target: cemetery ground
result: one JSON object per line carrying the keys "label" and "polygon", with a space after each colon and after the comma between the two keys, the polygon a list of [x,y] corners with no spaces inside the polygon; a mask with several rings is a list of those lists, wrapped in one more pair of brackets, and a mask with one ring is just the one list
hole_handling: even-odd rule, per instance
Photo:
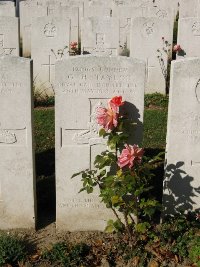
{"label": "cemetery ground", "polygon": [[[55,220],[55,188],[54,121],[54,107],[44,107],[53,104],[53,98],[51,101],[43,103],[43,107],[36,107],[34,111],[36,151],[38,218],[37,231],[20,229],[1,232],[0,237],[0,266],[5,266],[9,267],[14,266],[28,267],[35,266],[80,266],[91,267],[100,266],[104,267],[113,266],[139,266],[143,267],[147,266],[151,267],[164,266],[185,266],[190,267],[200,266],[200,229],[199,221],[192,214],[190,217],[180,216],[166,220],[162,225],[158,223],[159,215],[151,221],[152,226],[149,230],[142,229],[136,234],[131,242],[124,232],[113,233],[91,232],[60,232],[56,231]],[[159,94],[145,95],[144,131],[143,146],[147,155],[152,156],[164,151],[166,134],[168,98]],[[161,201],[162,197],[162,185],[164,165],[162,161],[157,167],[155,171],[154,184],[154,191],[158,200]]]}

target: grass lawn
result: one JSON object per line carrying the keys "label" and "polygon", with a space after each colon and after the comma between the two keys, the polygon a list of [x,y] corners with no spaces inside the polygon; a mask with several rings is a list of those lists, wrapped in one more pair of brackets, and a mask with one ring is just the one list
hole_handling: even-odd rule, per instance
{"label": "grass lawn", "polygon": [[[166,131],[167,123],[167,112],[166,103],[161,102],[157,101],[157,102],[153,100],[156,98],[146,101],[149,107],[145,107],[144,118],[144,130],[143,147],[146,148],[155,148],[153,149],[160,148],[165,148]],[[36,144],[36,153],[40,153],[54,149],[55,147],[54,141],[55,137],[55,131],[54,126],[55,128],[54,117],[54,109],[52,108],[34,109],[35,140]],[[150,103],[154,103],[152,108]]]}

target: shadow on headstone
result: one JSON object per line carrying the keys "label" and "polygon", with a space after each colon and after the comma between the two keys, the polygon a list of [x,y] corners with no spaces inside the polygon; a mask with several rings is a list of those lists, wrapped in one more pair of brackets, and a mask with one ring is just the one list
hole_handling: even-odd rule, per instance
{"label": "shadow on headstone", "polygon": [[200,186],[195,188],[191,185],[191,182],[195,179],[189,175],[183,170],[184,162],[177,162],[175,165],[173,164],[168,165],[166,169],[164,184],[164,192],[169,192],[168,194],[164,193],[163,198],[165,203],[164,210],[164,214],[175,214],[184,212],[185,213],[189,212],[194,209],[193,208],[196,203],[194,202],[192,198],[196,196],[200,193]]}
{"label": "shadow on headstone", "polygon": [[56,204],[55,181],[55,149],[50,149],[52,150],[48,150],[41,153],[37,153],[36,156],[36,165],[37,185],[36,189],[37,195],[37,229],[40,229],[54,222],[55,222],[56,216]]}
{"label": "shadow on headstone", "polygon": [[136,123],[136,125],[131,126],[131,134],[129,140],[128,140],[131,145],[136,144],[140,145],[142,141],[143,123],[140,121],[141,117],[139,113],[139,111],[134,104],[130,103],[131,102],[126,101],[124,105],[121,108],[121,109],[120,113],[125,117],[127,117],[133,121],[133,123]]}

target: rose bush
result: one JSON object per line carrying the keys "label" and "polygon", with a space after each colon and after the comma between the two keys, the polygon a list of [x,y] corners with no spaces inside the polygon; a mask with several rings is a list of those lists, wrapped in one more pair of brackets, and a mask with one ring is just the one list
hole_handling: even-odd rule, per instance
{"label": "rose bush", "polygon": [[80,191],[87,191],[87,193],[92,193],[95,186],[99,188],[99,196],[108,208],[112,209],[117,219],[114,223],[111,219],[108,223],[107,230],[126,229],[131,237],[134,229],[138,231],[145,231],[150,225],[150,221],[156,210],[160,208],[160,204],[154,198],[150,193],[152,189],[151,182],[153,176],[152,171],[155,167],[157,163],[164,160],[159,155],[152,159],[147,158],[144,154],[144,150],[136,144],[131,144],[131,137],[136,125],[133,120],[129,118],[129,115],[121,111],[126,107],[126,102],[123,102],[121,96],[116,96],[108,101],[108,107],[98,107],[96,110],[96,120],[99,126],[102,126],[99,132],[99,136],[107,139],[107,150],[96,156],[94,164],[95,170],[86,170],[75,174],[71,177],[82,175],[83,186]]}

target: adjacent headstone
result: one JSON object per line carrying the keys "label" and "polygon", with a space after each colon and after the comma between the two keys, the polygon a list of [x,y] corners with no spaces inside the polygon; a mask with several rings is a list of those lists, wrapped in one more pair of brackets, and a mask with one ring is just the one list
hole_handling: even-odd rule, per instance
{"label": "adjacent headstone", "polygon": [[20,3],[20,35],[22,43],[22,49],[24,58],[25,57],[30,57],[31,55],[31,27],[32,19],[39,17],[41,17],[47,15],[47,11],[45,7],[36,3],[34,0],[32,4],[31,1],[23,1],[21,2]]}
{"label": "adjacent headstone", "polygon": [[173,214],[181,211],[186,213],[191,210],[199,209],[200,203],[200,180],[199,176],[200,170],[200,152],[199,148],[200,142],[200,66],[200,59],[191,59],[191,58],[172,62],[171,76],[171,83],[169,101],[168,126],[167,133],[166,160],[163,201],[164,209],[164,215],[169,214]]}
{"label": "adjacent headstone", "polygon": [[179,17],[180,18],[196,17],[200,17],[200,1],[198,0],[180,0]]}
{"label": "adjacent headstone", "polygon": [[117,95],[122,95],[124,100],[128,102],[127,106],[132,118],[138,123],[133,142],[140,143],[142,138],[142,129],[144,102],[145,63],[135,59],[124,57],[111,57],[77,56],[60,61],[56,63],[56,84],[55,97],[56,147],[56,196],[57,228],[70,231],[85,230],[103,230],[106,225],[106,221],[112,217],[112,213],[100,202],[97,191],[89,195],[83,192],[79,194],[78,191],[82,188],[81,177],[70,179],[73,174],[88,168],[93,168],[93,163],[96,155],[106,149],[106,141],[98,136],[99,127],[97,124],[95,117],[97,107],[106,106],[109,99]]}
{"label": "adjacent headstone", "polygon": [[119,45],[119,21],[117,18],[101,17],[103,18],[95,17],[92,17],[88,18],[83,18],[81,22],[81,49],[83,54],[102,55],[107,55],[105,56],[114,55],[118,55]]}
{"label": "adjacent headstone", "polygon": [[9,55],[19,56],[19,23],[18,18],[14,17],[0,17],[0,56]]}
{"label": "adjacent headstone", "polygon": [[199,51],[200,43],[200,17],[198,18],[187,18],[181,19],[179,20],[178,29],[178,38],[177,43],[181,45],[182,51],[178,52],[178,58],[185,57],[200,57],[200,49]]}
{"label": "adjacent headstone", "polygon": [[39,17],[47,16],[64,18],[67,19],[67,18],[71,20],[71,35],[70,37],[71,41],[77,42],[78,44],[79,38],[79,11],[78,7],[62,6],[58,3],[52,2],[42,4],[44,5],[39,4],[29,5],[28,6],[26,2],[21,2],[20,5],[21,14],[20,25],[23,48],[23,56],[26,57],[30,57],[31,55],[31,24],[33,19]]}
{"label": "adjacent headstone", "polygon": [[61,18],[55,18],[48,16],[50,17],[43,17],[37,18],[32,21],[31,44],[31,56],[34,63],[33,67],[34,85],[35,89],[38,93],[50,95],[54,95],[55,66],[55,61],[65,58],[69,56],[69,50],[70,38],[69,40],[70,32],[70,20]]}
{"label": "adjacent headstone", "polygon": [[115,5],[112,12],[112,16],[118,18],[120,22],[120,46],[125,49],[125,48],[130,49],[130,32],[131,22],[131,18],[142,17],[148,16],[147,15],[147,8],[142,8],[133,6],[129,6],[125,5],[119,6]]}
{"label": "adjacent headstone", "polygon": [[16,13],[15,6],[14,2],[8,1],[0,1],[0,17],[4,16],[15,17]]}
{"label": "adjacent headstone", "polygon": [[131,21],[131,34],[130,57],[137,58],[146,61],[146,82],[147,80],[146,89],[146,93],[153,93],[157,92],[165,94],[166,86],[167,71],[168,59],[171,55],[172,43],[172,36],[171,23],[170,21],[156,18],[136,18]]}
{"label": "adjacent headstone", "polygon": [[35,228],[36,206],[36,200],[35,191],[36,183],[35,179],[34,152],[32,132],[32,72],[31,61],[27,59],[11,56],[0,57],[0,143],[0,200],[0,229],[19,228]]}

